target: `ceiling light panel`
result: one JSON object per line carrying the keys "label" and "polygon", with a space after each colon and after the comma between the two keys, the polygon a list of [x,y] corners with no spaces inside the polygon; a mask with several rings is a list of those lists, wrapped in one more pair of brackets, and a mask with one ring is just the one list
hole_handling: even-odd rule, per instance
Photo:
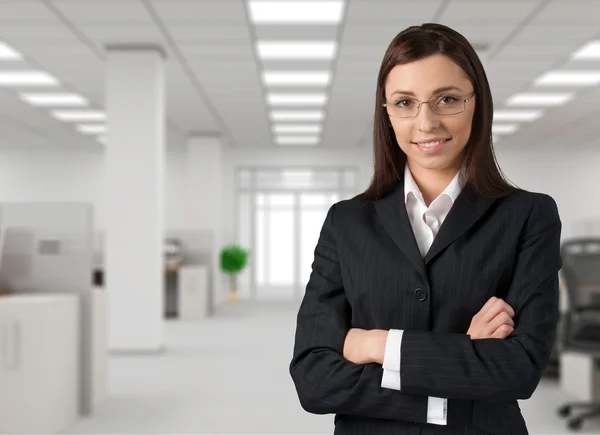
{"label": "ceiling light panel", "polygon": [[84,134],[103,134],[107,132],[107,126],[104,124],[80,124],[76,126],[77,131],[78,131]]}
{"label": "ceiling light panel", "polygon": [[494,112],[493,119],[495,121],[533,121],[538,119],[542,117],[544,111],[538,110],[500,110]]}
{"label": "ceiling light panel", "polygon": [[270,117],[272,121],[319,121],[324,119],[324,112],[321,110],[287,110],[275,110],[270,113]]}
{"label": "ceiling light panel", "polygon": [[295,94],[291,93],[269,93],[267,96],[267,102],[272,106],[323,106],[327,101],[327,96],[323,93],[299,93]]}
{"label": "ceiling light panel", "polygon": [[336,43],[333,41],[295,42],[271,41],[257,41],[257,48],[258,56],[264,60],[307,60],[314,59],[316,60],[331,59],[335,56],[336,50]]}
{"label": "ceiling light panel", "polygon": [[319,143],[319,136],[278,136],[275,138],[275,142],[281,145],[315,145]]}
{"label": "ceiling light panel", "polygon": [[344,1],[339,1],[249,1],[249,8],[250,18],[254,24],[339,24],[343,16]]}
{"label": "ceiling light panel", "polygon": [[0,60],[20,60],[23,58],[22,54],[17,51],[12,47],[4,42],[0,41]]}
{"label": "ceiling light panel", "polygon": [[294,133],[294,134],[303,133],[320,133],[321,129],[321,126],[316,124],[277,124],[273,126],[273,132],[277,134]]}
{"label": "ceiling light panel", "polygon": [[23,93],[19,95],[20,99],[34,106],[52,107],[67,106],[85,106],[89,105],[89,101],[79,95],[70,93]]}
{"label": "ceiling light panel", "polygon": [[103,121],[107,119],[106,113],[102,111],[86,111],[64,110],[56,110],[51,112],[52,116],[59,120],[68,122],[71,121]]}
{"label": "ceiling light panel", "polygon": [[572,60],[596,60],[594,59],[600,60],[600,41],[591,41],[585,45],[574,53],[572,56]]}
{"label": "ceiling light panel", "polygon": [[264,83],[268,86],[327,86],[331,79],[331,74],[327,71],[309,71],[305,72],[275,71],[265,71],[263,74]]}
{"label": "ceiling light panel", "polygon": [[570,92],[559,92],[555,93],[521,93],[511,96],[506,102],[507,106],[541,107],[542,106],[559,106],[565,104],[574,98],[574,93]]}
{"label": "ceiling light panel", "polygon": [[594,86],[600,84],[600,71],[553,71],[544,74],[535,80],[534,85],[539,86]]}
{"label": "ceiling light panel", "polygon": [[32,71],[0,71],[0,86],[55,86],[59,85],[58,80],[52,76],[44,72]]}

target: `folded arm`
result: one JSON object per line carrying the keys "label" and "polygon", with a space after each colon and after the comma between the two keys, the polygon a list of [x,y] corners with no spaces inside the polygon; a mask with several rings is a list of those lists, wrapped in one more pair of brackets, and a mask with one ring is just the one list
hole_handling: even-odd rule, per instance
{"label": "folded arm", "polygon": [[550,356],[558,318],[558,273],[561,267],[560,250],[560,238],[561,224],[555,202],[549,196],[543,195],[535,204],[526,224],[522,238],[513,276],[506,300],[515,310],[515,330],[506,340],[492,339],[472,340],[464,334],[404,331],[401,349],[401,389],[404,393],[461,399],[499,401],[529,398],[536,388]]}
{"label": "folded arm", "polygon": [[356,364],[343,358],[343,349],[346,335],[350,328],[351,311],[343,288],[334,234],[334,206],[329,210],[316,248],[313,269],[298,315],[294,349],[290,370],[302,407],[309,412],[317,414],[345,414],[376,418],[427,423],[427,397],[381,388],[382,368],[379,364]]}

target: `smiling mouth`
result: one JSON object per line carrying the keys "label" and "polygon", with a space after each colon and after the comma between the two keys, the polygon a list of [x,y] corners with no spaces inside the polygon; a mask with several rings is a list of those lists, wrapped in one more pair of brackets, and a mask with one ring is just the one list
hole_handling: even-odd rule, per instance
{"label": "smiling mouth", "polygon": [[443,138],[445,139],[441,139],[425,142],[413,142],[415,145],[426,148],[432,148],[443,144],[452,139],[450,138]]}

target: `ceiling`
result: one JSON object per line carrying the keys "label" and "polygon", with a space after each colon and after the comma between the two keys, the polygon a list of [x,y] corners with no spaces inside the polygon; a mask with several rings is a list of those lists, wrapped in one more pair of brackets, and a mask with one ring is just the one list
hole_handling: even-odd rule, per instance
{"label": "ceiling", "polygon": [[[600,61],[570,61],[573,52],[592,39],[600,37],[600,0],[346,0],[341,23],[337,25],[256,25],[251,22],[247,0],[0,0],[0,40],[9,44],[25,56],[21,61],[0,61],[0,70],[31,68],[46,71],[61,81],[60,89],[78,93],[91,101],[92,108],[103,110],[106,44],[152,43],[162,46],[166,52],[167,123],[170,143],[178,143],[189,134],[220,134],[232,147],[275,147],[262,73],[266,70],[330,70],[333,78],[326,88],[328,96],[319,147],[353,147],[369,145],[376,76],[385,49],[396,34],[407,26],[429,22],[439,22],[453,27],[478,47],[492,88],[496,110],[504,110],[506,99],[518,92],[532,91],[534,79],[547,71],[557,69],[600,69]],[[561,146],[587,144],[597,140],[600,133],[600,89],[595,85],[565,89],[576,91],[576,98],[563,106],[545,109],[543,118],[529,122],[520,122],[518,131],[500,138],[499,146]],[[74,130],[73,125],[55,120],[46,108],[33,107],[17,98],[19,89],[0,87],[0,146],[50,149],[58,147],[75,148],[103,146]],[[256,41],[275,40],[335,40],[339,43],[336,57],[326,61],[263,61],[257,56]]]}

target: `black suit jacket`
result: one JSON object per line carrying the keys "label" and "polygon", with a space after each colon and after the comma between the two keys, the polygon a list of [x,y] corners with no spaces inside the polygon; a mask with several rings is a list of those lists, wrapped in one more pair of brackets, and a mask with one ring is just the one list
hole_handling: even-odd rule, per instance
{"label": "black suit jacket", "polygon": [[[298,314],[294,349],[290,370],[302,408],[314,414],[335,414],[335,434],[402,433],[484,433],[519,435],[528,433],[516,399],[528,399],[536,388],[549,359],[558,317],[558,274],[561,264],[559,248],[561,223],[555,201],[550,196],[521,190],[500,199],[485,199],[463,190],[446,218],[425,258],[420,255],[405,206],[403,182],[399,182],[394,192],[382,199],[373,201],[356,198],[335,204],[329,210],[316,247],[312,271]],[[401,391],[381,388],[382,366],[378,364],[357,365],[343,358],[343,345],[348,330],[353,327],[367,329],[404,329],[401,351]],[[472,318],[492,295],[502,298],[515,309],[515,331],[505,339],[472,340],[466,334]],[[426,423],[428,396],[448,398],[448,426],[437,426]]]}

